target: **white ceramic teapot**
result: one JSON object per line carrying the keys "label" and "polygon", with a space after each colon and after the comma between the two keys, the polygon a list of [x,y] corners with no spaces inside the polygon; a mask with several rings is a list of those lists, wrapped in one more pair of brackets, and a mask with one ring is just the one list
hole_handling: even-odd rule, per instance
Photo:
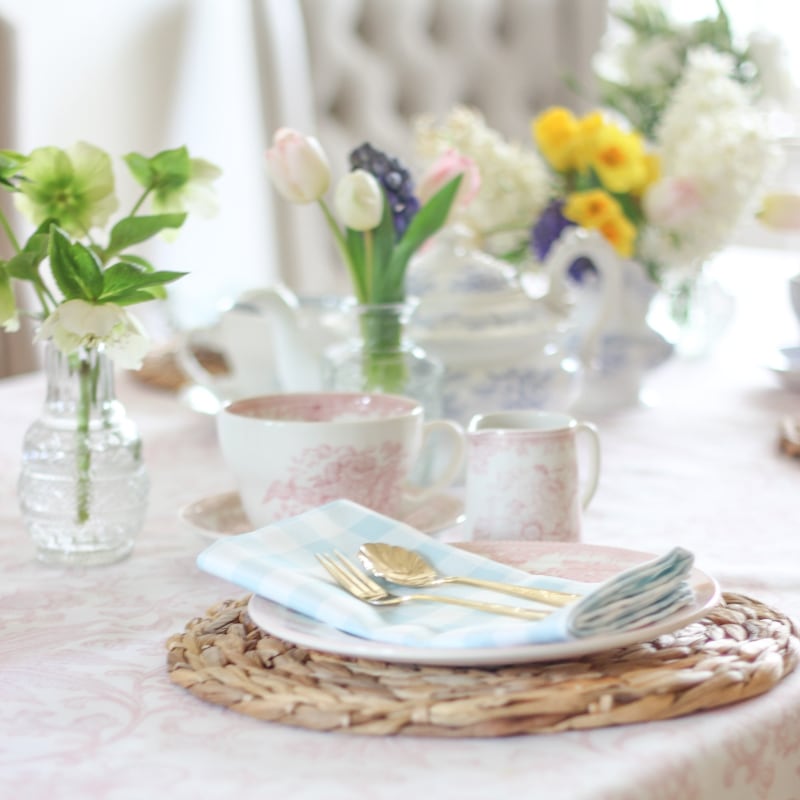
{"label": "white ceramic teapot", "polygon": [[546,260],[546,267],[550,273],[561,273],[580,257],[588,258],[598,270],[600,280],[582,290],[590,293],[602,283],[607,283],[602,315],[597,321],[597,329],[589,348],[584,352],[585,372],[582,390],[575,409],[585,415],[602,413],[639,403],[644,374],[667,359],[673,353],[673,346],[648,324],[648,311],[658,288],[639,261],[621,258],[601,234],[578,227],[568,227],[554,244]]}
{"label": "white ceramic teapot", "polygon": [[477,249],[470,231],[460,225],[444,229],[409,265],[407,292],[419,298],[419,305],[411,324],[411,339],[445,364],[443,408],[445,416],[464,422],[474,413],[489,410],[529,408],[568,409],[580,392],[582,360],[591,352],[615,287],[613,281],[600,282],[601,292],[593,317],[582,320],[580,325],[572,318],[570,294],[564,277],[569,265],[549,268],[547,293],[538,299],[524,288],[513,267]]}
{"label": "white ceramic teapot", "polygon": [[[298,296],[281,284],[246,291],[220,313],[219,321],[212,328],[189,332],[178,354],[179,363],[196,383],[208,390],[221,402],[262,394],[280,392],[316,391],[322,388],[323,352],[327,347],[348,337],[352,326],[347,300],[333,295]],[[192,353],[195,344],[204,345],[222,353],[230,369],[226,375],[210,374]]]}

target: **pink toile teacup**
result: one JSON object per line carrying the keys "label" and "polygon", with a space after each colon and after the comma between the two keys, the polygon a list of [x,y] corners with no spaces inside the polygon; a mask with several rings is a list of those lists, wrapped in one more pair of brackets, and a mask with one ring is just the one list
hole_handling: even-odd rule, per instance
{"label": "pink toile teacup", "polygon": [[450,485],[459,473],[464,460],[465,442],[462,428],[449,420],[424,421],[423,407],[411,398],[382,394],[321,392],[315,393],[266,395],[242,400],[226,405],[217,416],[218,439],[226,462],[234,474],[245,510],[252,523],[262,526],[344,497],[388,516],[399,516],[409,490],[409,476],[426,450],[429,434],[437,432],[437,444],[449,440],[449,459],[421,491],[413,486],[415,502]]}
{"label": "pink toile teacup", "polygon": [[[590,423],[579,421],[566,414],[533,410],[499,412],[474,416],[467,430],[468,446],[466,497],[467,528],[473,539],[576,541],[580,539],[581,513],[591,500],[597,487],[600,462],[600,449],[597,431]],[[581,489],[579,479],[577,437],[586,436],[588,468]]]}

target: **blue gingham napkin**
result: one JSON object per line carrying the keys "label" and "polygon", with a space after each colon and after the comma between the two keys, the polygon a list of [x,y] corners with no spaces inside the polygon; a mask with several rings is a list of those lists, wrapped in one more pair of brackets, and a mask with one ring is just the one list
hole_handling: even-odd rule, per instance
{"label": "blue gingham napkin", "polygon": [[[694,557],[687,551],[677,547],[660,558],[628,570],[601,585],[542,575],[532,575],[438,541],[400,522],[371,511],[351,501],[339,500],[251,532],[218,540],[197,556],[199,568],[333,627],[366,639],[418,647],[502,647],[559,641],[626,630],[662,619],[694,599],[687,579]],[[318,562],[314,554],[338,551],[354,558],[364,542],[384,542],[416,550],[445,575],[467,576],[580,594],[582,599],[569,607],[559,608],[541,621],[527,621],[439,603],[414,602],[399,606],[378,608],[359,601],[339,587]],[[449,585],[419,590],[537,608],[538,604],[471,587]],[[413,593],[413,589],[386,585],[394,594]]]}

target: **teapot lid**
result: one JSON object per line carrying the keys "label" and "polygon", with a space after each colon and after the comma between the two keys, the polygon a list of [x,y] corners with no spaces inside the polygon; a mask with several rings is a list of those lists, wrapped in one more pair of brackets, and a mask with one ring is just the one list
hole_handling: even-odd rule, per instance
{"label": "teapot lid", "polygon": [[474,233],[464,225],[454,225],[441,230],[410,263],[407,279],[407,291],[418,298],[419,304],[414,317],[415,325],[427,330],[452,333],[456,330],[474,332],[514,328],[538,326],[541,320],[537,319],[536,309],[540,304],[525,291],[515,269],[509,264],[479,249]]}

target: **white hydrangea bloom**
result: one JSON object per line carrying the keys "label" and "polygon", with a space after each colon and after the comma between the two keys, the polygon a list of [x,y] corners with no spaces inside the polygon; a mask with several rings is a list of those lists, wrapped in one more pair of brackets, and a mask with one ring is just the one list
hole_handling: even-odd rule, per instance
{"label": "white hydrangea bloom", "polygon": [[427,167],[448,150],[453,149],[474,161],[480,173],[480,188],[476,197],[467,205],[454,208],[451,221],[463,223],[481,237],[487,237],[498,232],[513,231],[518,238],[527,238],[531,226],[545,206],[550,196],[551,178],[547,167],[536,151],[508,141],[500,134],[488,126],[479,111],[459,105],[449,113],[442,124],[437,125],[432,116],[422,116],[415,122],[415,139],[417,152]]}
{"label": "white hydrangea bloom", "polygon": [[[661,177],[644,196],[644,207],[649,223],[640,243],[640,254],[664,267],[698,269],[706,259],[730,240],[746,214],[754,212],[777,159],[776,145],[748,90],[729,77],[732,66],[729,57],[704,46],[691,53],[687,68],[657,131],[657,144],[661,159]],[[689,199],[692,213],[680,212]]]}

